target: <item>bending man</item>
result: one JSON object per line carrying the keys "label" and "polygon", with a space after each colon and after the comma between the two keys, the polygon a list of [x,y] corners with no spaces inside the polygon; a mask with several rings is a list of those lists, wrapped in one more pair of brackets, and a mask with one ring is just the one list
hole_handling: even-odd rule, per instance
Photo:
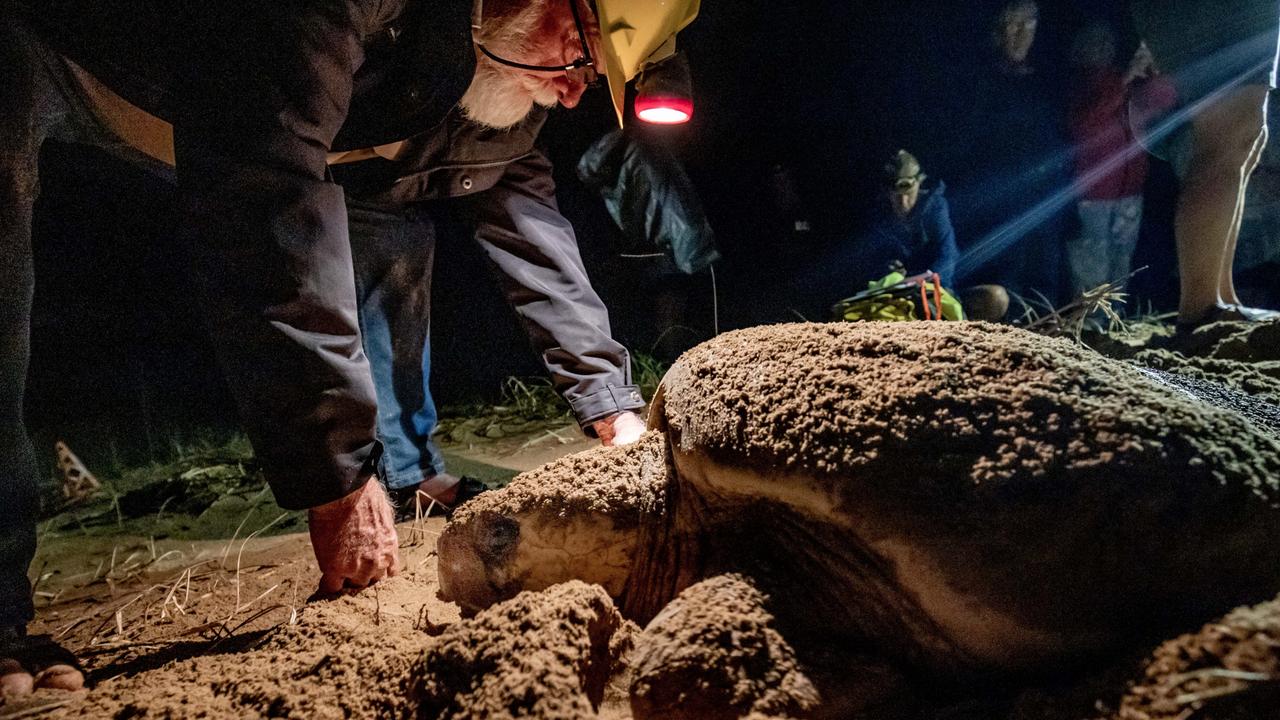
{"label": "bending man", "polygon": [[8,260],[0,273],[0,447],[11,460],[0,491],[11,509],[0,521],[0,671],[4,693],[21,693],[35,683],[72,688],[83,680],[62,661],[22,640],[32,612],[25,571],[34,550],[35,461],[21,421],[33,285],[30,240],[31,214],[38,185],[38,153],[44,139],[60,132],[71,110],[59,102],[45,59],[61,52],[128,101],[173,125],[177,178],[196,285],[240,414],[278,502],[285,508],[308,508],[312,540],[326,588],[364,586],[399,570],[392,512],[379,483],[370,483],[378,465],[374,389],[358,330],[355,289],[342,188],[329,181],[327,162],[331,151],[382,149],[441,124],[455,104],[477,122],[497,127],[515,125],[537,105],[576,104],[589,78],[588,55],[608,59],[615,100],[624,82],[696,12],[696,4],[632,32],[609,35],[630,41],[634,64],[617,68],[619,52],[601,45],[594,16],[580,0],[490,0],[479,25],[489,47],[480,61],[471,41],[471,4],[350,0],[278,3],[49,0],[28,7],[0,2],[0,210],[0,250]]}

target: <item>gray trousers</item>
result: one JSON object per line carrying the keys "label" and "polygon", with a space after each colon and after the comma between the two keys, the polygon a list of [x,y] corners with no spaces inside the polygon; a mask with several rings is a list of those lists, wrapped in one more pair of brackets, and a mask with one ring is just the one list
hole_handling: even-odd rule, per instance
{"label": "gray trousers", "polygon": [[1137,195],[1113,200],[1084,200],[1079,202],[1077,208],[1081,223],[1080,234],[1066,242],[1066,252],[1074,295],[1107,283],[1124,280],[1131,273],[1131,261],[1138,242],[1143,212],[1143,196]]}

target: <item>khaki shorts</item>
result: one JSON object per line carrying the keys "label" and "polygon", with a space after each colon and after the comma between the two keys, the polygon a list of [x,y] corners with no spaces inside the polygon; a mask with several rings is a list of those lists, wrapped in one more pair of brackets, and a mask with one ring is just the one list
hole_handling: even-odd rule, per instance
{"label": "khaki shorts", "polygon": [[1173,78],[1184,104],[1194,102],[1219,89],[1242,85],[1265,84],[1275,88],[1276,80],[1277,47],[1280,43],[1280,0],[1133,0],[1131,7],[1136,28],[1152,50],[1158,67]]}

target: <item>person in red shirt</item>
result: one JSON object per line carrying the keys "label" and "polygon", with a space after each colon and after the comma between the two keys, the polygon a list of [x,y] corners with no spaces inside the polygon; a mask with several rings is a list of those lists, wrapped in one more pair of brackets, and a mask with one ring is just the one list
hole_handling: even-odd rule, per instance
{"label": "person in red shirt", "polygon": [[1099,22],[1084,28],[1073,41],[1072,60],[1076,74],[1069,110],[1068,125],[1075,152],[1076,185],[1081,195],[1077,207],[1081,225],[1079,234],[1065,243],[1073,292],[1078,294],[1108,282],[1122,281],[1130,275],[1132,256],[1138,240],[1143,211],[1143,189],[1148,171],[1148,156],[1134,136],[1130,119],[1131,98],[1141,93],[1143,107],[1172,106],[1176,92],[1158,73],[1151,53],[1144,43],[1140,45],[1124,69],[1116,65],[1118,42],[1113,28]]}

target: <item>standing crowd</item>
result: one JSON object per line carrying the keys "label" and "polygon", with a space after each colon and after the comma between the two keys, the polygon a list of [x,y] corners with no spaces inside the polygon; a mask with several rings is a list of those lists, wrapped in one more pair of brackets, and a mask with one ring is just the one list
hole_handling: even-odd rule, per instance
{"label": "standing crowd", "polygon": [[[1012,0],[999,6],[990,19],[990,57],[966,76],[961,100],[938,102],[949,109],[945,139],[920,132],[924,139],[892,156],[883,171],[884,198],[855,242],[840,249],[836,264],[852,291],[884,275],[890,262],[903,264],[906,274],[937,271],[949,288],[1001,287],[1018,297],[1058,304],[1106,283],[1125,283],[1145,258],[1135,258],[1144,216],[1144,193],[1153,156],[1170,165],[1179,185],[1174,228],[1180,286],[1179,322],[1186,327],[1223,319],[1263,320],[1280,317],[1273,311],[1248,307],[1239,300],[1233,280],[1233,263],[1249,180],[1266,147],[1266,98],[1274,86],[1280,7],[1266,1],[1186,0],[1172,3],[1132,2],[1132,32],[1124,33],[1114,20],[1087,23],[1072,38],[1065,82],[1052,83],[1032,60],[1041,20],[1036,0]],[[950,159],[952,203],[943,196],[948,185],[919,171],[933,156]],[[977,301],[982,319],[1003,314],[989,294]]]}

